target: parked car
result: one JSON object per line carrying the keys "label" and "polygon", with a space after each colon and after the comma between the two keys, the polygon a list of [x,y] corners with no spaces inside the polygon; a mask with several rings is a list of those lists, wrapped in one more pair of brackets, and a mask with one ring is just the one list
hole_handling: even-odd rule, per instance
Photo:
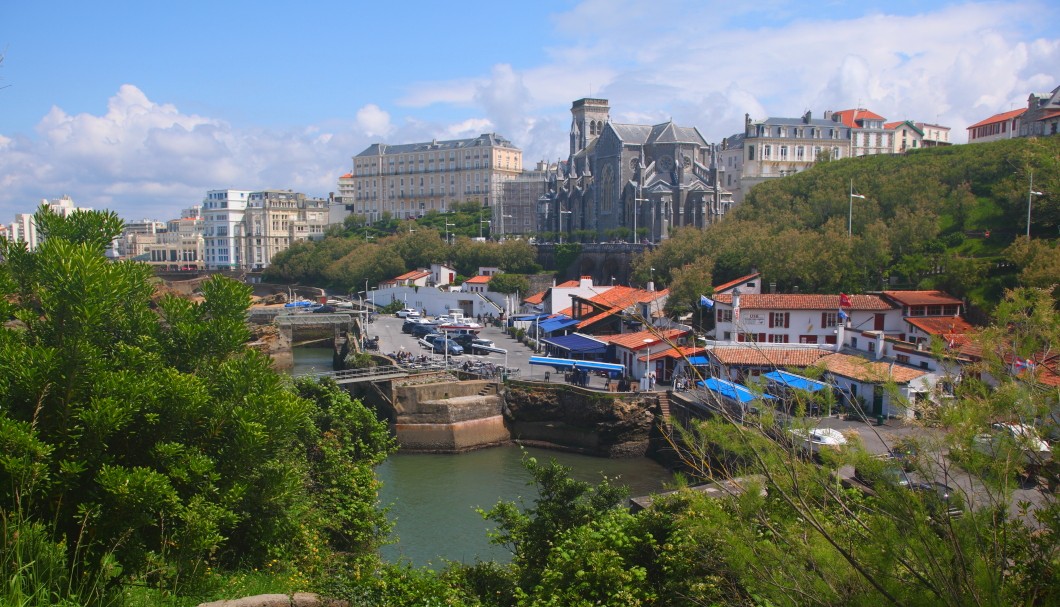
{"label": "parked car", "polygon": [[458,344],[451,340],[442,338],[444,339],[436,339],[433,344],[433,351],[436,353],[444,353],[453,356],[461,355],[464,353],[464,349]]}
{"label": "parked car", "polygon": [[336,306],[327,304],[316,307],[310,311],[317,313],[334,313],[338,312],[338,308]]}
{"label": "parked car", "polygon": [[919,495],[932,519],[942,514],[951,518],[963,515],[965,503],[963,497],[950,486],[938,481],[934,482],[919,482],[910,484],[909,489]]}
{"label": "parked car", "polygon": [[437,332],[435,325],[428,323],[421,323],[411,327],[410,333],[415,337],[422,337],[429,334]]}
{"label": "parked car", "polygon": [[416,310],[412,308],[406,308],[399,310],[394,314],[399,318],[420,318],[420,313]]}
{"label": "parked car", "polygon": [[797,428],[789,430],[797,444],[807,456],[818,457],[822,449],[838,449],[847,444],[847,439],[840,431],[832,428],[814,428],[808,429]]}
{"label": "parked car", "polygon": [[913,483],[904,469],[894,461],[889,459],[885,459],[878,462],[870,462],[866,465],[855,466],[854,479],[872,489],[882,483],[892,486],[903,487],[908,487]]}
{"label": "parked car", "polygon": [[973,443],[974,447],[981,452],[996,456],[1010,449],[1016,449],[1021,456],[1021,462],[1026,468],[1027,477],[1036,477],[1039,468],[1049,462],[1052,456],[1049,444],[1039,436],[1037,432],[1032,426],[1014,423],[993,423],[990,432],[976,436]]}

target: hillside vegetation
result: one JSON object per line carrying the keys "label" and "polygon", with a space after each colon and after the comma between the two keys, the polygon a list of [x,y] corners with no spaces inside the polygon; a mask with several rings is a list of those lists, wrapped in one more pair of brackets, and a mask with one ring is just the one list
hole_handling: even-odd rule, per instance
{"label": "hillside vegetation", "polygon": [[[1060,220],[1060,136],[924,149],[906,155],[864,157],[821,163],[802,173],[758,185],[727,219],[706,231],[678,230],[666,244],[636,262],[637,275],[647,278],[651,269],[680,294],[674,308],[691,308],[699,295],[683,286],[681,269],[691,264],[697,271],[683,274],[702,283],[704,272],[717,283],[760,269],[766,284],[775,282],[779,292],[859,292],[884,288],[940,288],[966,298],[982,309],[991,309],[1002,297],[1004,289],[1016,286],[1051,287],[1060,275],[1060,253],[1057,248]],[[1025,237],[1032,175],[1034,190],[1043,193],[1033,197],[1030,244]],[[851,186],[864,199],[850,197]],[[848,237],[848,213],[852,235]]]}

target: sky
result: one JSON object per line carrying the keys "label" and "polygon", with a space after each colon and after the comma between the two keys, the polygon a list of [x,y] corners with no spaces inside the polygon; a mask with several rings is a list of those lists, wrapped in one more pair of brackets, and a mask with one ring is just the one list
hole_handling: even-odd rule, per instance
{"label": "sky", "polygon": [[185,0],[179,3],[99,0],[95,2],[0,0],[0,225],[35,210],[41,200],[69,195],[78,206],[113,210],[126,220],[175,218],[182,209],[201,203],[208,189],[289,189],[320,197],[337,190],[337,177],[351,169],[352,157],[374,142],[405,143],[501,134],[523,150],[524,165],[567,158],[571,102],[584,97],[608,98],[614,123],[694,125],[711,142],[742,131],[745,113],[756,119],[864,107],[893,120],[913,120],[950,126],[954,142],[964,143],[967,126],[999,112],[1024,107],[1029,93],[1050,91],[1060,84],[1060,3],[1050,0],[979,2],[943,1],[651,0],[401,2]]}

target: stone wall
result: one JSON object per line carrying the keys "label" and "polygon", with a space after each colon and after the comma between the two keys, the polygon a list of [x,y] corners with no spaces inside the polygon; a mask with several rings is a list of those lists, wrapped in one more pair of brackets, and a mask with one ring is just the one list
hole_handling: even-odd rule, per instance
{"label": "stone wall", "polygon": [[657,398],[651,393],[627,394],[621,395],[582,389],[571,386],[528,382],[511,382],[505,396],[505,416],[513,439],[530,443],[567,449],[604,457],[644,457],[648,452],[658,404]]}

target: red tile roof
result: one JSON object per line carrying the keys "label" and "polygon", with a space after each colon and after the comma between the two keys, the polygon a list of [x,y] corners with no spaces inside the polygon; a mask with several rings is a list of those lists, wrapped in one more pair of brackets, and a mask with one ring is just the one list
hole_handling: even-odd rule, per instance
{"label": "red tile roof", "polygon": [[[607,317],[623,311],[639,303],[653,301],[668,294],[668,290],[656,291],[651,291],[623,286],[614,286],[605,291],[585,300],[602,309],[581,318],[577,328],[581,329],[592,325]],[[572,316],[573,306],[559,312],[568,316]]]}
{"label": "red tile roof", "polygon": [[412,280],[416,280],[425,277],[430,276],[430,272],[425,271],[421,270],[417,270],[411,271],[398,276],[393,279],[395,281]]}
{"label": "red tile roof", "polygon": [[478,275],[467,279],[464,284],[486,284],[491,281],[491,276],[482,275]]}
{"label": "red tile roof", "polygon": [[[688,346],[684,347],[678,347],[672,348],[658,352],[652,352],[650,356],[650,361],[653,361],[665,358],[680,359],[701,354],[706,350],[702,347],[697,347]],[[639,360],[649,362],[647,354],[636,358]]]}
{"label": "red tile roof", "polygon": [[976,331],[975,327],[960,317],[905,317],[904,320],[915,327],[930,335],[949,336],[968,334]]}
{"label": "red tile roof", "polygon": [[575,280],[569,280],[555,286],[558,288],[567,288],[578,287],[580,284],[580,282]]}
{"label": "red tile roof", "polygon": [[[840,295],[786,294],[748,294],[740,296],[740,303],[741,309],[789,310],[835,310],[839,308]],[[895,308],[885,302],[881,297],[874,295],[849,295],[852,305],[846,308],[853,310],[890,310]],[[732,294],[721,294],[714,299],[720,303],[732,305]]]}
{"label": "red tile roof", "polygon": [[1043,112],[1041,116],[1038,119],[1038,121],[1046,120],[1060,115],[1060,108],[1055,110],[1051,110]]}
{"label": "red tile roof", "polygon": [[958,305],[963,304],[962,300],[954,297],[942,291],[934,290],[925,290],[921,291],[884,291],[881,293],[899,304],[904,306],[923,305]]}
{"label": "red tile roof", "polygon": [[760,276],[761,272],[756,272],[751,274],[750,274],[725,283],[721,285],[715,286],[713,288],[714,293],[718,293],[734,287]]}
{"label": "red tile roof", "polygon": [[837,353],[821,358],[819,363],[831,373],[859,381],[882,383],[893,381],[899,384],[907,384],[929,373],[923,370],[887,362],[878,362],[851,355]]}
{"label": "red tile roof", "polygon": [[598,336],[596,338],[611,344],[635,351],[648,347],[649,344],[645,343],[644,339],[650,339],[654,340],[651,345],[658,348],[661,343],[665,344],[670,342],[679,337],[686,335],[688,331],[677,329],[669,329],[661,331],[655,330],[656,331],[646,330],[633,333],[609,335],[610,336]]}
{"label": "red tile roof", "polygon": [[523,302],[529,304],[539,304],[543,303],[547,290],[532,295],[524,299]]}
{"label": "red tile roof", "polygon": [[1009,120],[1021,116],[1026,111],[1026,107],[1022,109],[1014,110],[997,114],[965,128],[971,129],[986,125]]}
{"label": "red tile roof", "polygon": [[863,108],[851,109],[834,112],[833,116],[839,116],[839,119],[845,126],[857,128],[859,126],[856,121],[866,119],[885,120],[884,117]]}
{"label": "red tile roof", "polygon": [[755,347],[719,347],[711,350],[709,355],[722,364],[727,365],[769,367],[805,367],[813,365],[830,352],[813,348],[777,348]]}

